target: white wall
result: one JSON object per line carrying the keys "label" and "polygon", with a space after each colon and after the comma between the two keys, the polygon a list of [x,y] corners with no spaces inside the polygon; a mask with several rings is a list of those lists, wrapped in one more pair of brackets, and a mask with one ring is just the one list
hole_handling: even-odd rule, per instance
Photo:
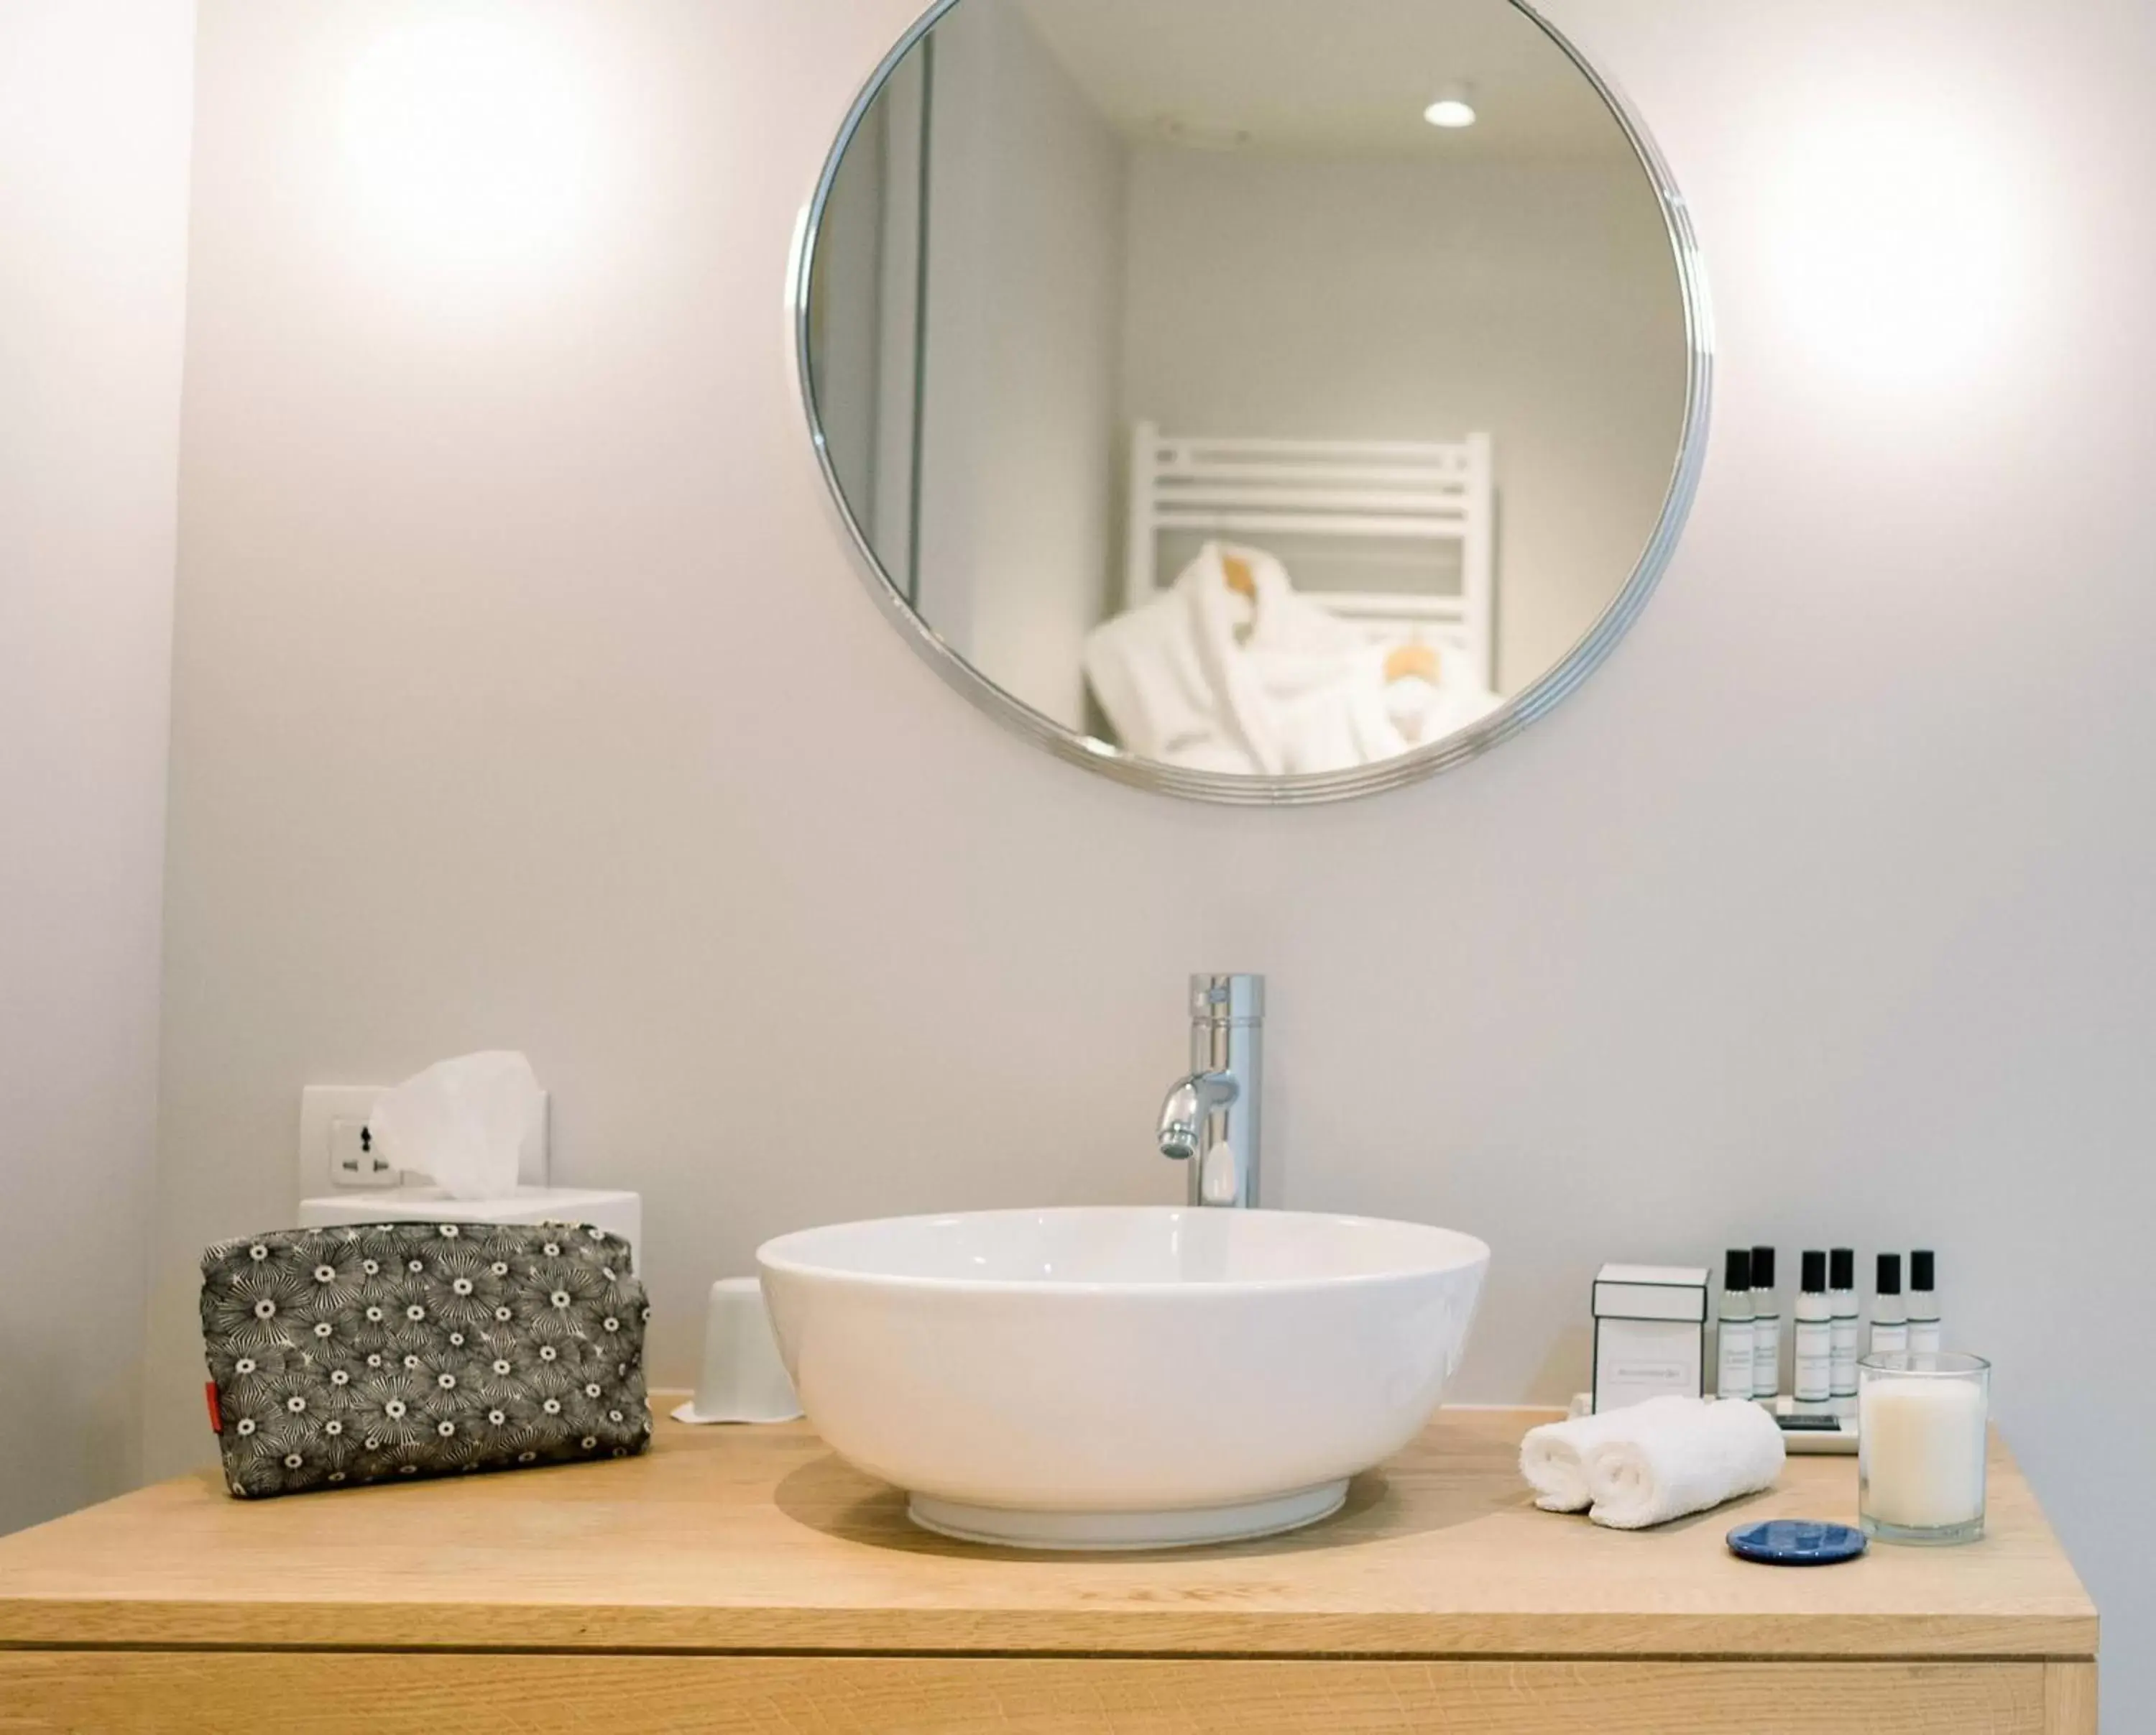
{"label": "white wall", "polygon": [[1183,973],[1244,967],[1272,973],[1270,1152],[1279,1201],[1422,1216],[1484,1234],[1497,1258],[1461,1399],[1559,1398],[1584,1377],[1588,1277],[1604,1257],[1705,1259],[1727,1244],[1938,1245],[1954,1337],[1998,1358],[1999,1414],[2107,1613],[2114,1728],[2156,1716],[2156,1608],[2147,1575],[2148,1383],[2117,1346],[2143,1301],[2156,1029],[2156,814],[2141,795],[2156,748],[2146,449],[2156,372],[2154,20],[2134,3],[1569,1],[1558,6],[1650,114],[1699,218],[1722,319],[1718,427],[1694,525],[1654,604],[1612,661],[1551,719],[1464,771],[1368,803],[1315,811],[1236,812],[1153,800],[1052,762],[979,716],[903,647],[860,591],[805,446],[778,308],[793,224],[845,105],[914,0],[783,6],[587,0],[595,65],[638,93],[599,234],[571,268],[520,279],[479,319],[393,296],[328,222],[337,80],[375,10],[205,5],[177,697],[153,1467],[203,1458],[192,1262],[213,1235],[290,1217],[296,1091],[305,1080],[372,1081],[485,1043],[525,1045],[553,1091],[562,1173],[647,1193],[659,1378],[691,1374],[701,1287],[775,1232],[828,1219],[946,1205],[1178,1196],[1147,1132],[1183,1048]]}
{"label": "white wall", "polygon": [[139,1467],[143,1307],[156,1144],[158,984],[193,10],[191,0],[17,0],[0,10],[0,1174],[10,1227],[0,1290],[0,1532],[41,1520],[127,1486]]}
{"label": "white wall", "polygon": [[1079,658],[1084,637],[1108,612],[1122,289],[1125,163],[1122,146],[1016,6],[961,7],[935,30],[921,484],[921,598],[923,614],[1009,690],[1070,728],[1083,726],[1086,697]]}
{"label": "white wall", "polygon": [[[1493,434],[1500,487],[1498,675],[1502,691],[1516,691],[1562,660],[1628,578],[1659,517],[1682,423],[1686,346],[1682,309],[1661,216],[1644,174],[1620,161],[1498,162],[1287,157],[1145,147],[1134,153],[1131,183],[1123,393],[1124,416],[1178,432],[1249,437],[1454,439],[1478,430]],[[1399,577],[1379,572],[1354,588],[1390,590]]]}

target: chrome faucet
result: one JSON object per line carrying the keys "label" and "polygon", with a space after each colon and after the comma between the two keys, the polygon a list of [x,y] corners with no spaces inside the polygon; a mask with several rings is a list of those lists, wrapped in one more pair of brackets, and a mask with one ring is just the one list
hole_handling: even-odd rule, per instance
{"label": "chrome faucet", "polygon": [[1264,977],[1249,974],[1199,975],[1190,978],[1193,1072],[1170,1089],[1161,1113],[1158,1147],[1167,1158],[1191,1163],[1188,1199],[1193,1206],[1255,1207],[1259,1203]]}

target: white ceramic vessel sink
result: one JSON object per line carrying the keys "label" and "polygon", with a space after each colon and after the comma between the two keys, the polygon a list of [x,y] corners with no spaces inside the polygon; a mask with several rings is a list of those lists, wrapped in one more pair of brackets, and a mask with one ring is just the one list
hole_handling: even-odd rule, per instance
{"label": "white ceramic vessel sink", "polygon": [[1404,1446],[1433,1414],[1464,1348],[1490,1255],[1482,1241],[1447,1229],[1376,1219],[1265,1211],[1113,1208],[992,1212],[834,1225],[778,1238],[759,1250],[762,1274],[783,1353],[808,1415],[832,1448],[862,1470],[906,1489],[916,1523],[968,1539],[1040,1548],[1141,1548],[1246,1538],[1311,1523],[1339,1507],[1351,1477]]}

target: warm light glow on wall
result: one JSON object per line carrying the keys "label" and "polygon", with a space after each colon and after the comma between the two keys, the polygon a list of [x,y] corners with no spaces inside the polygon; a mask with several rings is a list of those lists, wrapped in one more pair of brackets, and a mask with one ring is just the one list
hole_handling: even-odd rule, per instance
{"label": "warm light glow on wall", "polygon": [[2015,131],[1981,105],[1942,110],[1902,90],[1835,102],[1783,135],[1774,154],[1776,171],[1761,189],[1774,242],[1774,280],[1789,331],[1804,347],[1805,362],[1887,387],[1933,386],[1975,372],[2016,341],[2038,248],[2015,152]]}
{"label": "warm light glow on wall", "polygon": [[443,269],[465,275],[528,269],[557,258],[575,241],[590,214],[597,133],[593,95],[572,54],[531,12],[494,4],[400,26],[383,35],[352,69],[346,91],[343,134],[372,254],[383,262],[430,272]]}

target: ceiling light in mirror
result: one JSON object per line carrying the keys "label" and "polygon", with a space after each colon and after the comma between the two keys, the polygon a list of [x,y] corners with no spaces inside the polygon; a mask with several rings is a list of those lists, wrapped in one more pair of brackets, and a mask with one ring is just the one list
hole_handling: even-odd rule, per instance
{"label": "ceiling light in mirror", "polygon": [[1454,83],[1441,89],[1436,99],[1424,111],[1424,119],[1432,126],[1449,130],[1462,129],[1474,125],[1478,117],[1467,86]]}

